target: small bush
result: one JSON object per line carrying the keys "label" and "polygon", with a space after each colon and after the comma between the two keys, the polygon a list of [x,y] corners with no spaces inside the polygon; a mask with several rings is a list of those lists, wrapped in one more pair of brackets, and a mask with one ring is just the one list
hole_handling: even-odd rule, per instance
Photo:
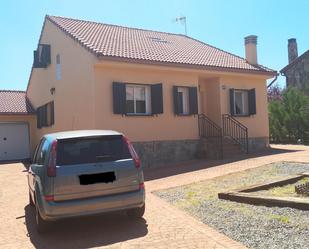
{"label": "small bush", "polygon": [[270,138],[271,142],[278,143],[304,143],[309,142],[309,97],[302,92],[295,88],[291,87],[282,91],[278,94],[278,90],[273,91],[269,90],[268,95],[269,104],[268,107],[269,112],[270,134]]}

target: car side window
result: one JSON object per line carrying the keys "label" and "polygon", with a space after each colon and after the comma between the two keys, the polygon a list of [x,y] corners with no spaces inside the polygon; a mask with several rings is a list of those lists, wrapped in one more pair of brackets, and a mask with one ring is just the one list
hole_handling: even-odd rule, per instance
{"label": "car side window", "polygon": [[41,140],[40,141],[36,148],[34,157],[33,162],[34,164],[38,164],[40,155],[41,148],[44,140],[43,139]]}
{"label": "car side window", "polygon": [[48,143],[46,139],[45,139],[41,141],[40,146],[39,146],[36,154],[35,163],[39,165],[44,165],[46,162],[46,160],[48,152]]}
{"label": "car side window", "polygon": [[41,150],[41,161],[42,163],[40,164],[45,165],[47,164],[48,156],[49,147],[49,143],[46,139],[43,143]]}

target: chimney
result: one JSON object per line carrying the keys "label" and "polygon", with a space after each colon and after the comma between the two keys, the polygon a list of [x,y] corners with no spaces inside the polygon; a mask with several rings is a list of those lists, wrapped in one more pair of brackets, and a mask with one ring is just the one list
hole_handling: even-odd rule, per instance
{"label": "chimney", "polygon": [[298,52],[296,39],[294,38],[290,38],[292,39],[288,39],[288,54],[289,64],[295,60],[298,56]]}
{"label": "chimney", "polygon": [[257,59],[257,36],[253,35],[252,35],[245,37],[245,46],[246,60],[251,64],[256,65],[258,64]]}

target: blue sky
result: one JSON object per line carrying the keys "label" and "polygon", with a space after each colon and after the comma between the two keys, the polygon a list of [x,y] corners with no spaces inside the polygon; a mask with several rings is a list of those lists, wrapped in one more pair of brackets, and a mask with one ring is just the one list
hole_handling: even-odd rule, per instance
{"label": "blue sky", "polygon": [[[0,29],[1,33],[0,44],[0,73],[0,89],[26,89],[33,59],[33,51],[36,47],[44,18],[46,14],[63,16],[134,27],[177,33],[184,33],[184,27],[172,20],[184,14],[187,18],[188,35],[225,50],[243,57],[244,51],[243,38],[247,35],[253,34],[258,35],[258,57],[259,63],[278,71],[287,64],[287,38],[297,38],[299,55],[309,49],[309,20],[308,16],[309,0],[296,0],[292,1],[284,0],[200,0],[143,0],[82,0],[12,0],[2,1],[0,12]],[[283,87],[285,79],[281,76],[278,81]]]}

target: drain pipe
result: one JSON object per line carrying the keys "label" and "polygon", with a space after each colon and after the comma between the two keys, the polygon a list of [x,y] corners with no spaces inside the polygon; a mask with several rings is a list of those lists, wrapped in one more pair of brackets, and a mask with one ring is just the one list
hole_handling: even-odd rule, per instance
{"label": "drain pipe", "polygon": [[267,87],[268,88],[270,88],[277,79],[279,75],[279,73],[277,73],[275,77]]}

